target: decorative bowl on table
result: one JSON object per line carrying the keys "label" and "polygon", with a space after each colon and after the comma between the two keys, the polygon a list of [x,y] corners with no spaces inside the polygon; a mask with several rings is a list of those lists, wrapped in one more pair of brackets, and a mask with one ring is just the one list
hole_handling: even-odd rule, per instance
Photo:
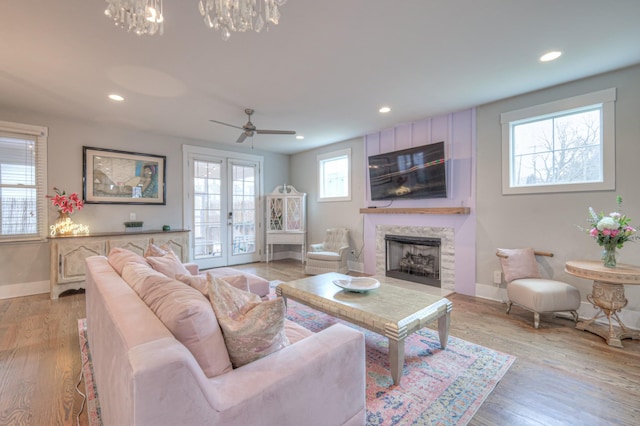
{"label": "decorative bowl on table", "polygon": [[333,280],[333,283],[337,286],[342,288],[347,291],[351,292],[364,293],[376,289],[380,287],[380,282],[374,278],[368,277],[351,277],[346,279]]}

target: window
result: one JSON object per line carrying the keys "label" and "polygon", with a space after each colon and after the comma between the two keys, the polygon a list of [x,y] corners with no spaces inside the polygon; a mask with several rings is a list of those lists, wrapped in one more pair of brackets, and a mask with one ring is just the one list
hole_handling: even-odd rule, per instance
{"label": "window", "polygon": [[47,237],[46,192],[46,177],[47,129],[43,127],[4,122],[0,121],[0,242],[38,240],[42,240]]}
{"label": "window", "polygon": [[319,196],[317,201],[347,201],[351,200],[350,193],[350,163],[351,150],[348,149],[320,155],[317,157],[318,167],[318,182],[319,186],[318,191]]}
{"label": "window", "polygon": [[511,194],[576,191],[615,189],[615,151],[614,104],[616,97],[615,88],[597,92],[506,113],[501,115],[503,147],[503,194]]}

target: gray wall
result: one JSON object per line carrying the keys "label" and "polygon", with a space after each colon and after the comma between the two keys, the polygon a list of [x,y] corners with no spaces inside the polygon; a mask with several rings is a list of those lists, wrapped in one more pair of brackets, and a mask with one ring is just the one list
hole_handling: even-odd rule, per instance
{"label": "gray wall", "polygon": [[[544,273],[557,279],[567,281],[580,289],[584,308],[590,308],[584,296],[591,292],[591,281],[574,277],[564,272],[564,263],[568,260],[599,260],[601,249],[592,239],[578,230],[576,225],[587,226],[588,207],[592,206],[597,211],[611,212],[616,210],[615,196],[622,195],[624,212],[631,218],[633,227],[640,227],[640,65],[625,69],[481,106],[477,110],[477,279],[479,285],[492,286],[492,272],[500,269],[495,253],[497,247],[528,247],[556,253],[554,258],[544,258]],[[616,189],[612,191],[598,191],[569,193],[505,196],[501,194],[501,136],[500,113],[605,89],[617,87],[616,119]],[[623,314],[626,324],[640,329],[640,286],[626,286],[626,293],[629,303]],[[619,252],[618,262],[640,265],[640,241],[628,243]]]}
{"label": "gray wall", "polygon": [[[363,207],[365,187],[365,173],[364,144],[363,138],[357,138],[316,149],[292,155],[290,161],[291,177],[288,182],[302,192],[307,192],[307,221],[308,227],[307,240],[309,244],[322,242],[327,228],[334,227],[347,227],[350,231],[350,247],[355,250],[359,258],[349,255],[349,261],[351,269],[361,271],[363,270],[361,250],[363,243],[362,235],[363,218],[358,209]],[[351,201],[323,202],[318,202],[317,156],[323,154],[351,147]]]}
{"label": "gray wall", "polygon": [[[54,186],[70,192],[82,193],[82,146],[87,146],[163,155],[167,157],[166,171],[167,189],[166,195],[167,205],[163,206],[100,205],[89,204],[82,210],[73,215],[74,222],[89,225],[91,232],[109,232],[124,230],[123,222],[129,220],[129,213],[135,212],[138,220],[143,220],[145,229],[160,229],[164,223],[179,229],[183,225],[182,212],[182,144],[192,145],[264,156],[265,173],[264,190],[269,191],[289,178],[289,156],[264,152],[238,146],[179,138],[115,127],[7,109],[0,109],[0,120],[44,126],[49,127],[48,150],[48,182],[49,194],[53,193]],[[49,281],[49,251],[47,243],[31,243],[27,244],[0,244],[0,286]],[[55,209],[49,206],[50,224],[56,219]]]}

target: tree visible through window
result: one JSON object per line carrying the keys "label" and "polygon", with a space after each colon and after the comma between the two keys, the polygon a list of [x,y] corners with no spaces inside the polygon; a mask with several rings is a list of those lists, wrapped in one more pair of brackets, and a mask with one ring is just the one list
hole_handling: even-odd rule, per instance
{"label": "tree visible through window", "polygon": [[513,158],[511,182],[513,186],[522,186],[546,184],[569,183],[601,182],[603,177],[602,170],[602,155],[600,107],[586,111],[582,111],[561,116],[513,124],[512,129]]}
{"label": "tree visible through window", "polygon": [[45,206],[46,184],[46,128],[4,122],[0,122],[0,241],[19,241],[46,238],[47,219]]}
{"label": "tree visible through window", "polygon": [[614,114],[615,88],[502,114],[501,119],[503,130],[503,194],[575,191],[609,189],[615,188],[615,143]]}

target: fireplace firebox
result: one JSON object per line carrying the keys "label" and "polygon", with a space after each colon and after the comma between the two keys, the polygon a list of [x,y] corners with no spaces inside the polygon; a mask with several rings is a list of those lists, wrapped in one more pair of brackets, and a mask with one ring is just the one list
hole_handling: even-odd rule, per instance
{"label": "fireplace firebox", "polygon": [[441,288],[440,267],[440,255],[441,239],[414,236],[384,235],[386,251],[385,270],[386,276],[428,285]]}

